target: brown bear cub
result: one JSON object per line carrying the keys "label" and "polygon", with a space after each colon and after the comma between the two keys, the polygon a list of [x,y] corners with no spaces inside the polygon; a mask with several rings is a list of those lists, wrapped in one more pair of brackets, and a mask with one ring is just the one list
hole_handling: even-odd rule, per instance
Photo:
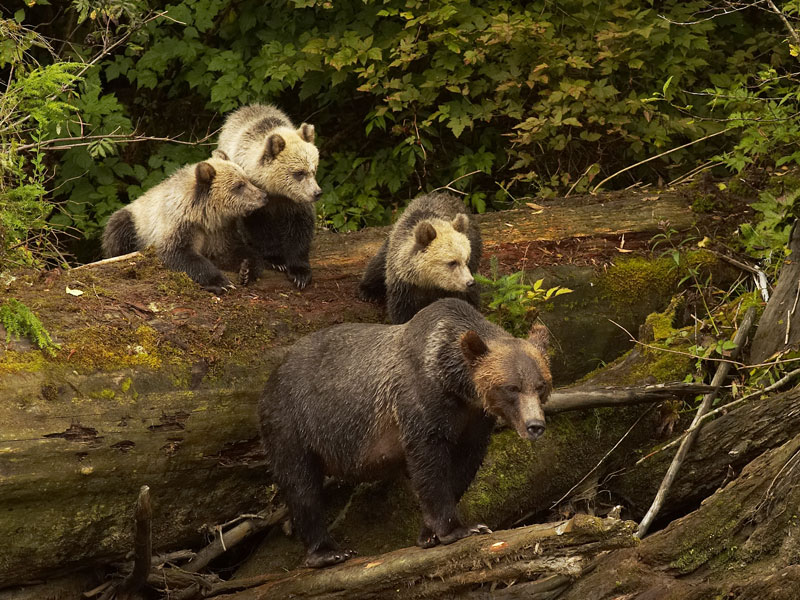
{"label": "brown bear cub", "polygon": [[240,221],[242,233],[256,252],[259,259],[248,265],[250,276],[255,280],[265,266],[284,272],[299,289],[306,287],[311,280],[309,252],[316,221],[315,203],[321,196],[322,192],[315,178],[320,154],[314,144],[315,134],[314,126],[303,122],[299,128],[294,127],[286,114],[274,106],[254,104],[240,108],[228,116],[220,133],[217,151],[221,157],[228,158],[241,166],[253,183],[269,195],[269,204]]}
{"label": "brown bear cub", "polygon": [[424,547],[449,543],[477,533],[489,533],[486,525],[466,525],[457,514],[457,503],[473,479],[483,459],[497,417],[509,424],[523,439],[536,440],[545,429],[543,406],[553,387],[546,354],[547,336],[544,327],[535,327],[529,339],[514,338],[462,300],[449,297],[430,304],[404,325],[340,324],[302,338],[289,351],[283,363],[271,375],[258,404],[261,436],[272,473],[289,505],[295,529],[307,549],[306,565],[320,568],[346,560],[355,553],[339,549],[327,531],[323,503],[323,480],[326,475],[354,481],[386,478],[394,471],[406,472],[420,504],[424,523],[417,543]]}
{"label": "brown bear cub", "polygon": [[264,207],[267,201],[267,195],[250,182],[241,167],[232,162],[213,157],[205,161],[186,166],[129,204],[112,214],[104,230],[102,242],[104,257],[116,256],[153,246],[161,259],[168,268],[185,272],[204,288],[219,295],[234,286],[218,268],[238,269],[243,260],[252,260],[254,255],[237,229],[237,219]]}
{"label": "brown bear cub", "polygon": [[479,308],[480,290],[472,275],[479,267],[482,249],[480,232],[459,199],[449,194],[432,193],[417,198],[411,202],[393,228],[387,240],[370,262],[360,284],[360,298],[369,301],[382,301],[385,297],[390,321],[396,324],[404,323],[425,306],[443,297],[458,297]]}

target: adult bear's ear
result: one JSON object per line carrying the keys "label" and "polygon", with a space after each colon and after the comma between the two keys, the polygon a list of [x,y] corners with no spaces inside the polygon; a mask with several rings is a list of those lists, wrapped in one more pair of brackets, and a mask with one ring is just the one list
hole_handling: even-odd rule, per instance
{"label": "adult bear's ear", "polygon": [[423,248],[425,248],[436,238],[437,234],[435,229],[431,223],[427,221],[422,221],[416,225],[414,232],[416,243]]}
{"label": "adult bear's ear", "polygon": [[548,330],[543,324],[535,324],[531,329],[527,340],[538,350],[540,351],[546,360],[548,357],[548,353],[550,337]]}
{"label": "adult bear's ear", "polygon": [[217,159],[229,161],[230,160],[227,154],[223,151],[219,149],[214,149],[212,152],[212,157]]}
{"label": "adult bear's ear", "polygon": [[297,131],[298,135],[305,141],[313,144],[315,139],[315,129],[313,125],[306,123],[302,123]]}
{"label": "adult bear's ear", "polygon": [[469,330],[461,335],[460,342],[462,352],[470,366],[474,366],[481,358],[487,354],[489,350],[487,345],[477,333],[473,330]]}
{"label": "adult bear's ear", "polygon": [[264,154],[262,160],[267,161],[272,160],[278,156],[286,147],[286,143],[283,137],[279,134],[276,133],[269,136],[266,142]]}
{"label": "adult bear's ear", "polygon": [[468,228],[469,222],[468,216],[464,213],[460,213],[452,220],[451,224],[455,231],[466,234]]}

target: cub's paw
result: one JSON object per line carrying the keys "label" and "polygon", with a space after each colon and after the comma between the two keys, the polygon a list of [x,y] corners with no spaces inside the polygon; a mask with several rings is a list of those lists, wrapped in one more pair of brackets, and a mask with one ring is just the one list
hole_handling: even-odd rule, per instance
{"label": "cub's paw", "polygon": [[280,272],[286,272],[287,268],[288,267],[284,264],[276,263],[270,263],[270,268],[273,270]]}
{"label": "cub's paw", "polygon": [[360,286],[358,293],[358,299],[364,302],[377,303],[382,302],[385,298],[385,293],[382,294],[373,290],[366,288],[361,288]]}
{"label": "cub's paw", "polygon": [[214,277],[209,281],[200,285],[204,289],[218,296],[222,295],[236,288],[224,275],[219,275]]}
{"label": "cub's paw", "polygon": [[349,549],[343,550],[331,550],[318,552],[307,555],[305,562],[305,566],[313,568],[320,568],[329,566],[343,562],[357,555],[356,551]]}
{"label": "cub's paw", "polygon": [[474,535],[479,535],[493,533],[485,524],[477,524],[471,526],[457,527],[447,534],[438,536],[439,542],[444,545],[450,544],[460,539]]}
{"label": "cub's paw", "polygon": [[431,529],[424,525],[421,529],[416,542],[416,545],[422,548],[430,548],[438,545],[439,541],[435,533]]}
{"label": "cub's paw", "polygon": [[300,268],[302,269],[291,269],[287,271],[287,275],[291,281],[295,284],[296,287],[302,290],[311,282],[312,276],[310,269]]}

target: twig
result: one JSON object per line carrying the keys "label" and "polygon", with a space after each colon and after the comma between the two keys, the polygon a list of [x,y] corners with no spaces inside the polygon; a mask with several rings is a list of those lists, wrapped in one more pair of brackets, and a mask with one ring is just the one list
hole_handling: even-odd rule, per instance
{"label": "twig", "polygon": [[641,415],[636,420],[617,442],[600,460],[589,472],[574,485],[560,498],[550,506],[550,511],[564,500],[593,473],[599,468],[608,457],[612,454],[634,429],[644,417],[650,413],[653,407],[650,407]]}
{"label": "twig", "polygon": [[128,598],[143,587],[146,583],[151,569],[152,545],[152,534],[151,530],[152,510],[149,487],[145,485],[141,487],[137,501],[135,513],[134,549],[135,555],[133,570],[121,583],[118,592],[118,599]]}
{"label": "twig", "polygon": [[[640,524],[636,536],[641,538],[646,534],[664,502],[682,464],[697,436],[698,430],[696,427],[692,432],[686,435],[665,476],[650,508]],[[710,409],[720,387],[727,376],[730,369],[730,363],[726,362],[719,365],[711,384],[715,389],[705,396],[694,418],[692,425],[694,427]],[[755,307],[750,307],[747,311],[743,320],[733,340],[735,346],[731,351],[732,356],[736,356],[742,347],[753,324],[756,311]]]}
{"label": "twig", "polygon": [[222,554],[229,548],[234,546],[251,535],[284,520],[288,515],[288,508],[283,505],[276,508],[269,508],[257,513],[257,519],[248,519],[225,533],[220,532],[213,541],[197,553],[193,560],[183,567],[184,572],[195,573],[207,566],[211,561]]}
{"label": "twig", "polygon": [[70,269],[70,271],[74,271],[82,269],[121,261],[129,259],[141,255],[139,251],[104,259],[98,261],[77,266]]}
{"label": "twig", "polygon": [[433,192],[441,190],[447,190],[462,195],[466,195],[466,193],[451,187],[453,184],[462,179],[478,173],[482,173],[485,171],[477,170],[458,177],[450,182],[444,186],[439,187],[434,189]]}
{"label": "twig", "polygon": [[731,127],[720,131],[710,134],[698,139],[643,160],[620,170],[601,181],[591,192],[591,194],[596,194],[599,189],[607,182],[619,175],[636,167],[667,155],[671,153],[693,145],[730,131],[735,128]]}
{"label": "twig", "polygon": [[780,388],[787,383],[800,374],[800,369],[796,369],[788,373],[771,385],[765,388],[742,397],[717,408],[705,414],[701,418],[682,434],[677,438],[653,452],[638,460],[636,464],[638,466],[649,458],[655,455],[672,448],[679,444],[683,439],[701,426],[706,421],[721,413],[726,411],[747,401]]}
{"label": "twig", "polygon": [[612,319],[607,319],[630,336],[630,340],[641,346],[655,350],[676,354],[687,356],[696,359],[700,359],[708,361],[734,365],[738,367],[749,367],[746,364],[735,360],[723,358],[705,357],[682,351],[657,346],[640,341],[633,336],[630,331],[623,326]]}
{"label": "twig", "polygon": [[800,46],[800,36],[794,28],[789,22],[784,13],[774,4],[773,0],[766,0],[767,3],[772,11],[777,14],[784,24],[789,33],[792,37],[796,46]]}

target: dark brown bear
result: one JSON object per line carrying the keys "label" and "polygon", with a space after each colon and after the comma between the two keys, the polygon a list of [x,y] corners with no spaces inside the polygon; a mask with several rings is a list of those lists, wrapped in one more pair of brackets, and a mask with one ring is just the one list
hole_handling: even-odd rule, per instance
{"label": "dark brown bear", "polygon": [[326,530],[322,493],[323,479],[327,475],[353,481],[388,478],[393,472],[405,470],[418,499],[424,520],[418,543],[422,547],[451,543],[470,534],[489,532],[485,525],[466,525],[455,508],[483,460],[496,417],[503,419],[524,439],[535,440],[545,431],[543,405],[551,391],[551,378],[546,356],[547,337],[544,328],[536,327],[528,340],[516,339],[489,321],[462,299],[448,298],[430,304],[404,325],[342,324],[315,333],[298,341],[270,377],[258,405],[262,439],[275,481],[279,484],[290,507],[295,530],[307,548],[306,565],[319,568],[346,560],[354,552],[339,549]]}

